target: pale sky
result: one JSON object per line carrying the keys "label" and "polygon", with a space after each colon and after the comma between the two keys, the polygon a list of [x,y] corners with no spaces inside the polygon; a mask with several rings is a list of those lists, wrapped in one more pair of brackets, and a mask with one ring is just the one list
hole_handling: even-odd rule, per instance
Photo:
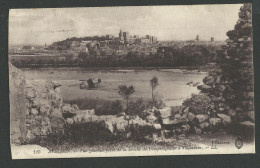
{"label": "pale sky", "polygon": [[72,37],[80,37],[111,34],[117,37],[120,29],[127,31],[132,35],[136,35],[143,36],[147,34],[157,36],[159,40],[188,40],[195,39],[196,35],[199,35],[201,40],[209,40],[211,36],[220,41],[227,39],[226,32],[233,29],[235,24],[238,19],[238,12],[242,4],[223,5],[196,5],[174,6],[170,6],[114,7],[97,7],[75,8],[53,8],[31,9],[11,9],[9,13],[9,44],[46,44],[50,44],[55,41],[63,40]]}

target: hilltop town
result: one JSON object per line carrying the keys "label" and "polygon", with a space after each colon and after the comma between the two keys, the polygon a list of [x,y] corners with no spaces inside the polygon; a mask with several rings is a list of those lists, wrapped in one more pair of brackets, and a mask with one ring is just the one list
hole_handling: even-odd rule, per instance
{"label": "hilltop town", "polygon": [[11,62],[18,67],[51,66],[82,66],[86,67],[91,66],[168,66],[172,67],[181,66],[199,65],[214,61],[217,52],[225,42],[214,41],[213,37],[208,41],[200,41],[198,34],[194,40],[184,41],[159,41],[156,36],[148,35],[141,37],[138,35],[130,35],[129,32],[124,32],[120,29],[118,37],[111,35],[87,37],[76,38],[76,37],[66,39],[66,40],[54,42],[50,45],[40,46],[30,46],[28,45],[20,47],[13,47],[9,49],[9,54]]}

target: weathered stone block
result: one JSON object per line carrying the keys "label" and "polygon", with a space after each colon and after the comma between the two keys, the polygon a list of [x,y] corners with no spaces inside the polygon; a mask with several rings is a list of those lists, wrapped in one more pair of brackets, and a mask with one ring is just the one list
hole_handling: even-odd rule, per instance
{"label": "weathered stone block", "polygon": [[187,116],[187,118],[189,121],[193,121],[195,119],[196,115],[190,112],[189,112]]}
{"label": "weathered stone block", "polygon": [[231,117],[227,115],[219,113],[219,114],[216,115],[220,118],[221,118],[222,122],[224,125],[232,123],[231,122]]}
{"label": "weathered stone block", "polygon": [[164,118],[162,119],[172,116],[172,109],[168,107],[161,109],[159,109],[159,110],[161,118]]}
{"label": "weathered stone block", "polygon": [[197,114],[196,119],[201,123],[208,119],[208,115],[202,114],[198,115]]}
{"label": "weathered stone block", "polygon": [[210,118],[209,121],[210,125],[215,126],[221,123],[221,119],[219,118]]}

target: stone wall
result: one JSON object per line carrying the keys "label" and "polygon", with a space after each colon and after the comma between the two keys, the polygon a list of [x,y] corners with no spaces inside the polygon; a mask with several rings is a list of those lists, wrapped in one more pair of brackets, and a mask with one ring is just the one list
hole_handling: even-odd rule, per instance
{"label": "stone wall", "polygon": [[26,132],[25,123],[26,118],[25,111],[25,77],[22,71],[18,69],[11,64],[9,62],[9,87],[10,107],[10,142],[14,144],[21,144],[25,139]]}

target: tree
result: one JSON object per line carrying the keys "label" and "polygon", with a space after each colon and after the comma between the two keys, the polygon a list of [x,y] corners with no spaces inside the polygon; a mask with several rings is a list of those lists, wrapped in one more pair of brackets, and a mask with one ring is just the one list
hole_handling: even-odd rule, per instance
{"label": "tree", "polygon": [[154,96],[155,98],[153,91],[154,93],[154,91],[159,84],[159,80],[158,77],[154,76],[150,81],[150,85],[152,89],[152,99],[154,103]]}
{"label": "tree", "polygon": [[129,98],[135,91],[134,87],[132,85],[128,87],[124,85],[120,85],[119,87],[118,85],[119,93],[118,91],[119,95],[120,95],[126,100],[127,104],[126,113],[128,110],[128,102]]}

